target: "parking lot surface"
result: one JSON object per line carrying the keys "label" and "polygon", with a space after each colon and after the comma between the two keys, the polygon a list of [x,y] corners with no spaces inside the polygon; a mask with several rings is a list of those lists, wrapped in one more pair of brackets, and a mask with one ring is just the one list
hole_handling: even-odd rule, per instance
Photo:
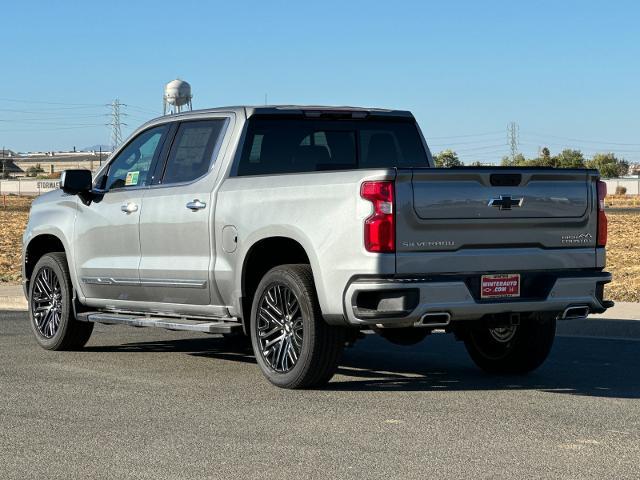
{"label": "parking lot surface", "polygon": [[79,352],[47,352],[36,345],[24,312],[0,312],[0,479],[49,478],[307,478],[638,478],[640,474],[640,341],[629,339],[560,336],[546,365],[528,377],[490,377],[474,368],[462,345],[448,335],[432,335],[416,347],[396,347],[371,334],[345,352],[338,374],[325,390],[287,391],[272,387],[261,375],[250,351],[214,336],[115,326],[97,326],[86,350]]}

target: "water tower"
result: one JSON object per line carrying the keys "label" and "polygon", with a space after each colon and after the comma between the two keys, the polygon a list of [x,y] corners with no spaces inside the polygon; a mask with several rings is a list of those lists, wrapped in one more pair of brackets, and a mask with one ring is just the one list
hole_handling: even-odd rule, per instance
{"label": "water tower", "polygon": [[168,113],[178,113],[182,111],[183,107],[187,106],[189,110],[192,110],[192,101],[191,87],[189,83],[180,79],[176,79],[166,84],[163,97],[163,111],[165,115]]}

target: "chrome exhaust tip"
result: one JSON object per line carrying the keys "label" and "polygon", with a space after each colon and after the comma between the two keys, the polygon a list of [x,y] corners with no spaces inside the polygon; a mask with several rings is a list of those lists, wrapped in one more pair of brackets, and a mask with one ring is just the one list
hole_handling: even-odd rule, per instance
{"label": "chrome exhaust tip", "polygon": [[423,315],[414,325],[416,327],[427,327],[438,328],[445,327],[449,325],[451,320],[451,315],[447,312],[430,312]]}
{"label": "chrome exhaust tip", "polygon": [[561,316],[561,319],[566,320],[586,319],[590,312],[589,306],[573,306],[565,309]]}

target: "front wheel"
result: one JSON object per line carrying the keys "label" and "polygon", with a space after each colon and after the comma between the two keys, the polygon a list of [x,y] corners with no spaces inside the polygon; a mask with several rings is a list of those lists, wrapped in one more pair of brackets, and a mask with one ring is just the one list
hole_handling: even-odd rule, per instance
{"label": "front wheel", "polygon": [[82,348],[88,341],[93,329],[93,323],[78,322],[74,316],[73,303],[73,291],[65,254],[58,252],[46,254],[41,257],[35,266],[30,280],[29,291],[29,313],[31,326],[39,345],[48,350],[73,350]]}
{"label": "front wheel", "polygon": [[470,328],[464,336],[465,346],[470,356],[477,366],[490,373],[513,374],[521,374],[530,372],[540,366],[545,360],[549,354],[555,337],[556,323],[555,315],[547,314],[533,314],[529,317],[522,319],[520,324],[502,327],[492,327],[485,325],[481,325]]}
{"label": "front wheel", "polygon": [[345,329],[328,325],[322,317],[314,286],[312,273],[309,265],[284,265],[273,268],[265,275],[257,288],[252,305],[250,329],[252,345],[257,362],[266,378],[274,385],[284,388],[309,388],[327,383],[335,372],[345,341]]}

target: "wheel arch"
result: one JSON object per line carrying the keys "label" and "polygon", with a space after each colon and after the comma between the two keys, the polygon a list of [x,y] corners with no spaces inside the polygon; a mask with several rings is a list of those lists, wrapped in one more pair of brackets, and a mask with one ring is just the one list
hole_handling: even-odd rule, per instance
{"label": "wheel arch", "polygon": [[[31,238],[25,247],[23,259],[23,272],[25,292],[29,292],[29,283],[35,266],[42,256],[48,253],[59,252],[67,254],[67,262],[70,268],[67,252],[69,252],[64,242],[59,236],[52,233],[41,233]],[[73,274],[70,275],[73,283]]]}
{"label": "wheel arch", "polygon": [[244,330],[248,332],[251,307],[256,288],[264,275],[271,269],[279,265],[290,264],[309,264],[315,279],[316,273],[312,259],[301,242],[289,236],[276,235],[262,238],[254,242],[248,249],[244,257],[242,264],[240,282],[241,290],[240,307]]}

